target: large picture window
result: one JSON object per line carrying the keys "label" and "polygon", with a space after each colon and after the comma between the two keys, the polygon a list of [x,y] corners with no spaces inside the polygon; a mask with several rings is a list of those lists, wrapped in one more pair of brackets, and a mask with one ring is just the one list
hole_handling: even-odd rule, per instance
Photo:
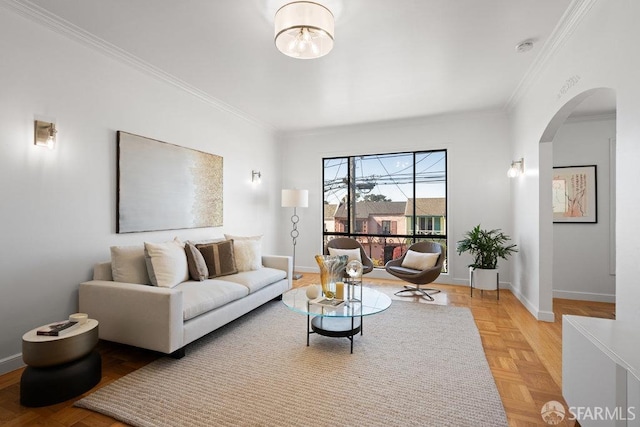
{"label": "large picture window", "polygon": [[[446,256],[447,240],[446,224],[447,212],[447,163],[446,150],[437,150],[328,158],[323,159],[324,229],[324,243],[337,236],[350,237],[359,240],[377,267],[383,267],[387,261],[401,256],[412,243],[424,240],[434,241],[442,245]],[[445,259],[445,272],[447,264]]]}

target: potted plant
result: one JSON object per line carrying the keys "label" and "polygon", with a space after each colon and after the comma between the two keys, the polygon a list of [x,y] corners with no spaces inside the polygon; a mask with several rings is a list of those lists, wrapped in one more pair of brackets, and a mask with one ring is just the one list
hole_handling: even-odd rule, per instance
{"label": "potted plant", "polygon": [[474,262],[468,266],[473,270],[474,278],[474,287],[482,289],[496,289],[498,272],[497,265],[499,258],[506,259],[513,253],[517,251],[516,244],[508,244],[510,237],[504,233],[499,229],[488,230],[482,229],[480,223],[471,230],[466,233],[463,240],[457,241],[457,253],[460,254],[467,252],[473,256]]}

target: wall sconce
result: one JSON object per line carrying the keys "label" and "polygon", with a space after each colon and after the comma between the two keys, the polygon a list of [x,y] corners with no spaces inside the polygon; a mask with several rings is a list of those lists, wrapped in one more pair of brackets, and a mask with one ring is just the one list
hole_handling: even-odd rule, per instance
{"label": "wall sconce", "polygon": [[44,122],[45,121],[34,120],[34,145],[44,147],[51,149],[55,149],[56,139],[56,135],[57,131],[54,123]]}
{"label": "wall sconce", "polygon": [[251,182],[255,184],[260,184],[261,182],[261,172],[259,171],[252,170],[252,175]]}
{"label": "wall sconce", "polygon": [[524,160],[522,157],[520,160],[512,161],[509,169],[507,173],[509,178],[514,178],[523,174],[524,174]]}

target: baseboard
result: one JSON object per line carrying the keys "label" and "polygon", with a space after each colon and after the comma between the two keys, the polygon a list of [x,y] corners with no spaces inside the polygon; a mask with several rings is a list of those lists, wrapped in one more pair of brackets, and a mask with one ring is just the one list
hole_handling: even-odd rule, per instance
{"label": "baseboard", "polygon": [[534,317],[537,321],[554,322],[555,320],[555,314],[551,311],[544,311],[540,310],[534,305],[520,292],[513,288],[511,290],[513,294],[525,307]]}
{"label": "baseboard", "polygon": [[[452,277],[448,277],[446,283],[447,284],[463,286],[469,286],[469,280],[468,278],[464,279],[457,279]],[[501,290],[502,288],[502,283],[501,285]]]}
{"label": "baseboard", "polygon": [[555,316],[554,312],[542,311],[539,310],[535,316],[537,320],[551,323],[555,322]]}
{"label": "baseboard", "polygon": [[[467,278],[462,279],[458,279],[450,277],[446,277],[444,280],[440,281],[440,277],[435,283],[449,284],[452,285],[464,286],[469,287],[469,279]],[[512,291],[511,282],[503,282],[499,282],[500,290],[507,290]]]}
{"label": "baseboard", "polygon": [[314,273],[319,274],[319,270],[318,268],[304,267],[296,267],[295,270],[296,272],[303,273]]}
{"label": "baseboard", "polygon": [[22,354],[18,352],[18,354],[10,356],[0,360],[0,375],[10,372],[25,366],[25,365],[22,359]]}
{"label": "baseboard", "polygon": [[572,291],[554,290],[553,293],[553,298],[587,301],[614,303],[617,301],[615,295],[598,293]]}

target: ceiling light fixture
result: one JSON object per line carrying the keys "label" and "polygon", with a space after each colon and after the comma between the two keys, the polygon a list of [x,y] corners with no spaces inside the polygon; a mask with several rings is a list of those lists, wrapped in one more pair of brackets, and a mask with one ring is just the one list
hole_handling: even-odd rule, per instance
{"label": "ceiling light fixture", "polygon": [[275,15],[275,45],[284,55],[300,59],[310,59],[322,57],[332,50],[334,43],[334,17],[331,11],[321,4],[307,1],[297,1],[285,5],[278,10]]}

